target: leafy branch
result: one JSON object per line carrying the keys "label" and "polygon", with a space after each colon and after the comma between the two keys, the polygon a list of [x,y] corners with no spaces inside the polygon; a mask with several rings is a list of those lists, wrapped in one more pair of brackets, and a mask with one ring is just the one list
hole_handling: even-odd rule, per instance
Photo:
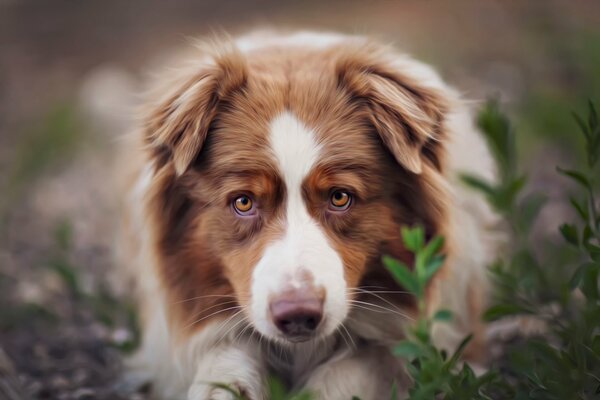
{"label": "leafy branch", "polygon": [[472,336],[466,337],[451,356],[435,346],[431,336],[433,322],[448,323],[453,317],[449,310],[438,310],[433,316],[429,316],[426,292],[428,284],[443,265],[445,257],[442,253],[444,242],[443,237],[437,236],[426,243],[424,230],[420,225],[412,228],[403,227],[401,232],[404,246],[415,255],[414,268],[410,268],[402,262],[385,255],[383,260],[386,267],[398,283],[415,295],[417,302],[417,317],[416,324],[408,330],[406,339],[395,346],[394,351],[395,355],[406,359],[408,371],[414,383],[409,392],[409,399],[416,400],[437,398],[452,399],[490,399],[488,392],[496,389],[497,374],[489,372],[478,377],[467,363],[460,364],[460,358]]}

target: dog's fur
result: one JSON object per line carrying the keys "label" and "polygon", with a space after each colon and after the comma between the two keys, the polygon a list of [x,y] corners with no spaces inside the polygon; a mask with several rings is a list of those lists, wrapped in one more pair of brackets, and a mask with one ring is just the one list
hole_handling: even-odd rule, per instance
{"label": "dog's fur", "polygon": [[[163,87],[154,93],[139,134],[142,145],[126,155],[129,163],[135,165],[136,177],[128,199],[120,255],[137,284],[143,332],[142,347],[132,364],[150,375],[157,393],[166,398],[214,399],[232,398],[227,392],[209,385],[214,381],[231,385],[253,400],[266,399],[266,378],[274,371],[293,389],[309,389],[323,399],[348,399],[355,395],[364,400],[388,398],[394,381],[404,390],[407,385],[401,362],[390,354],[389,347],[400,339],[415,312],[413,299],[399,288],[381,265],[381,255],[388,254],[411,264],[410,254],[403,248],[399,235],[401,225],[423,224],[428,237],[444,235],[447,263],[428,289],[430,309],[449,308],[455,314],[452,324],[435,326],[434,337],[439,346],[451,349],[470,331],[479,335],[469,350],[475,356],[485,353],[478,320],[487,292],[483,268],[495,255],[495,239],[487,230],[496,219],[483,200],[462,188],[457,178],[459,172],[474,172],[492,181],[495,168],[462,100],[428,67],[366,38],[333,34],[301,33],[286,35],[263,32],[203,47],[191,65],[170,75]],[[314,339],[298,343],[286,340],[270,321],[269,302],[288,289],[309,287],[322,293],[324,318]],[[351,208],[342,212],[328,210],[327,203],[332,190],[342,188],[353,194]],[[235,214],[230,202],[242,193],[251,195],[258,211],[250,217]]]}

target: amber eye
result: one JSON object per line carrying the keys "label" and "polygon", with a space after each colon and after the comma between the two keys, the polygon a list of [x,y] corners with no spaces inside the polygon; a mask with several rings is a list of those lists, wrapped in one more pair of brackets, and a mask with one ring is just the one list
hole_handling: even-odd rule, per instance
{"label": "amber eye", "polygon": [[351,204],[352,200],[352,196],[348,192],[341,190],[336,190],[331,194],[330,201],[330,208],[337,211],[342,211],[348,209]]}
{"label": "amber eye", "polygon": [[248,215],[252,213],[253,209],[253,202],[252,200],[249,196],[243,195],[236,197],[233,202],[233,206],[236,212],[241,215]]}

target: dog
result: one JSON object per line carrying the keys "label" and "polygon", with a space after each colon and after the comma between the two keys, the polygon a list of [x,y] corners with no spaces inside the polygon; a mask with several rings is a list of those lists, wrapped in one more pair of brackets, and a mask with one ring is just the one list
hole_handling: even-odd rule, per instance
{"label": "dog", "polygon": [[201,45],[186,67],[167,71],[158,88],[152,91],[136,136],[137,144],[125,152],[132,178],[119,241],[121,264],[135,284],[143,335],[142,346],[130,364],[154,382],[154,390],[160,398],[198,400],[235,398],[222,384],[252,400],[268,399],[268,377],[275,374],[292,390],[312,392],[316,399],[341,400],[357,396],[364,400],[390,398],[394,383],[400,394],[411,386],[401,359],[392,356],[393,345],[403,339],[416,314],[414,298],[395,282],[382,264],[382,255],[389,255],[412,265],[412,255],[402,246],[400,227],[421,224],[428,238],[444,235],[446,263],[427,289],[428,307],[432,313],[441,308],[452,310],[453,322],[434,325],[434,343],[451,352],[468,333],[476,334],[469,351],[474,358],[486,354],[480,317],[488,292],[484,269],[496,256],[497,241],[491,229],[499,221],[484,200],[461,185],[460,173],[474,173],[493,182],[496,168],[485,143],[473,123],[467,103],[428,66],[366,37],[314,32],[281,33],[260,31],[235,39],[228,38]]}

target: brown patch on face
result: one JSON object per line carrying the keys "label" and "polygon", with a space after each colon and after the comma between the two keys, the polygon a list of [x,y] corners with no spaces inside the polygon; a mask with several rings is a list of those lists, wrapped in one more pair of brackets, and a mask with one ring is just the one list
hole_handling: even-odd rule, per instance
{"label": "brown patch on face", "polygon": [[[249,302],[252,271],[268,244],[284,233],[286,188],[269,147],[269,124],[281,112],[288,110],[316,132],[322,156],[303,184],[303,192],[309,212],[322,227],[344,262],[346,280],[350,288],[374,285],[400,291],[380,262],[381,254],[389,254],[410,263],[410,258],[401,245],[399,234],[401,224],[424,224],[429,235],[445,233],[446,197],[439,174],[443,171],[443,153],[436,139],[443,137],[442,105],[434,92],[421,88],[404,75],[395,73],[385,60],[372,55],[373,48],[341,45],[330,49],[276,48],[262,49],[244,57],[237,52],[220,55],[208,70],[197,71],[153,111],[146,126],[150,157],[157,169],[146,209],[152,219],[161,279],[172,302],[170,313],[176,326],[197,329],[209,320],[230,315]],[[353,195],[353,204],[346,213],[331,213],[327,207],[332,189],[346,189]],[[254,217],[241,217],[232,210],[231,201],[241,194],[250,196],[258,210]],[[391,297],[400,303],[411,303],[403,296]]]}

